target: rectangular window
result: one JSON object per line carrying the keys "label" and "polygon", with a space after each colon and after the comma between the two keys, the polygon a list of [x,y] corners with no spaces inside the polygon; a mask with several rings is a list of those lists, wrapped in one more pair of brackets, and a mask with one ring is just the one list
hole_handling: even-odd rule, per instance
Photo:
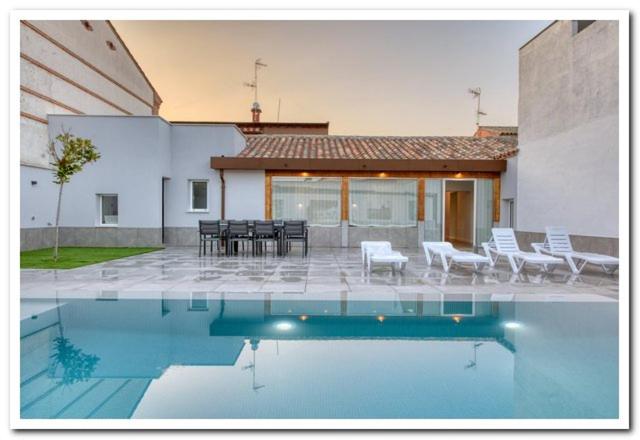
{"label": "rectangular window", "polygon": [[349,224],[355,226],[397,226],[402,227],[417,226],[417,181],[413,179],[376,179],[352,178],[349,182]]}
{"label": "rectangular window", "polygon": [[190,180],[189,183],[190,201],[190,205],[189,207],[190,211],[199,212],[204,212],[208,211],[208,180]]}
{"label": "rectangular window", "polygon": [[515,228],[515,204],[514,199],[503,199],[504,212],[506,215],[505,221],[506,219],[505,226],[508,227]]}
{"label": "rectangular window", "polygon": [[102,194],[103,195],[98,195],[99,199],[99,224],[105,226],[114,226],[118,224],[118,195],[114,195]]}
{"label": "rectangular window", "polygon": [[272,215],[273,219],[296,220],[306,220],[310,226],[338,226],[340,222],[340,195],[341,179],[337,178],[312,177],[308,178],[288,177],[273,177],[272,182]]}

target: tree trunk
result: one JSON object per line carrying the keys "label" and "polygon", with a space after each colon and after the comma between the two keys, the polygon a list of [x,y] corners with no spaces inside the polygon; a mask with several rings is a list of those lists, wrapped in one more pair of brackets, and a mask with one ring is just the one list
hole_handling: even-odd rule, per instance
{"label": "tree trunk", "polygon": [[60,215],[61,201],[63,186],[62,182],[60,185],[58,197],[56,217],[55,224],[55,243],[53,256],[55,262],[58,260],[59,242],[59,221]]}

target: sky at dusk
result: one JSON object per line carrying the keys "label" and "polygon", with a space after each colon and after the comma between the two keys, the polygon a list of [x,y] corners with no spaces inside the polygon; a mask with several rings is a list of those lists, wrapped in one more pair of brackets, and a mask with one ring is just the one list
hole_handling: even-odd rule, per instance
{"label": "sky at dusk", "polygon": [[250,121],[253,91],[242,84],[253,79],[253,61],[260,57],[268,66],[259,72],[259,101],[263,110],[261,121],[277,121],[278,100],[281,101],[280,122],[330,122],[330,134],[371,135],[472,135],[475,128],[475,103],[467,89],[471,87],[482,87],[482,110],[488,114],[480,120],[484,125],[516,125],[518,93],[518,48],[549,24],[543,21],[114,21],[114,25],[163,99],[160,115],[169,120],[218,121]]}

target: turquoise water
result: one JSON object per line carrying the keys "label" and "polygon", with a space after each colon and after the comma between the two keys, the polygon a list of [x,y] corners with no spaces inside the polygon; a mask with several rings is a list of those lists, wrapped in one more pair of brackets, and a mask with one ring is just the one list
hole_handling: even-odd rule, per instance
{"label": "turquoise water", "polygon": [[21,334],[21,414],[23,418],[616,418],[618,414],[618,307],[616,302],[510,302],[464,301],[425,301],[419,297],[406,301],[289,301],[208,299],[205,294],[193,294],[186,300],[119,299],[116,292],[94,300],[23,300]]}

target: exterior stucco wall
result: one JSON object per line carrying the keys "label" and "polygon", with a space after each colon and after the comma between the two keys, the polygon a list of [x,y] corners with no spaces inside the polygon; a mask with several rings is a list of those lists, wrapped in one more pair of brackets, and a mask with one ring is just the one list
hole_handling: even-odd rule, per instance
{"label": "exterior stucco wall", "polygon": [[101,157],[96,163],[87,165],[83,171],[72,178],[71,182],[64,187],[61,224],[68,227],[85,227],[98,225],[97,210],[97,194],[118,194],[118,226],[132,228],[161,228],[161,185],[167,159],[166,137],[168,124],[160,118],[150,117],[133,117],[49,116],[50,133],[52,137],[61,130],[63,126],[77,136],[91,139],[101,152]]}
{"label": "exterior stucco wall", "polygon": [[589,237],[605,237],[618,239],[618,92],[618,23],[611,21],[597,21],[576,35],[571,21],[558,21],[520,50],[519,131],[519,149],[517,169],[517,228],[519,232],[542,233],[546,226],[565,226],[573,234]]}
{"label": "exterior stucco wall", "polygon": [[226,208],[225,217],[228,219],[264,219],[265,211],[265,172],[261,170],[257,171],[230,171],[225,171],[226,191]]}
{"label": "exterior stucco wall", "polygon": [[[185,125],[171,125],[171,168],[170,179],[166,184],[165,204],[165,226],[174,228],[197,227],[199,220],[219,219],[221,214],[220,191],[221,185],[219,171],[210,169],[210,157],[219,155],[232,156],[238,154],[244,147],[244,137],[234,125]],[[208,180],[208,212],[189,212],[189,180],[201,180]]]}
{"label": "exterior stucco wall", "polygon": [[517,216],[516,216],[514,225],[509,225],[509,214],[508,209],[509,207],[508,200],[513,200],[517,210],[518,166],[518,157],[516,156],[511,158],[507,159],[507,168],[505,172],[501,173],[500,198],[500,220],[497,224],[502,227],[512,227],[517,228]]}
{"label": "exterior stucco wall", "polygon": [[[195,244],[198,219],[220,219],[220,185],[218,172],[210,169],[209,158],[215,155],[236,155],[244,146],[244,138],[236,127],[228,125],[208,126],[172,125],[156,116],[141,117],[49,115],[49,138],[55,137],[63,127],[77,136],[91,139],[101,153],[101,158],[95,163],[87,165],[64,186],[60,221],[62,245],[107,246],[137,246],[160,245],[162,241],[162,183],[165,178],[165,239],[168,244]],[[21,226],[22,250],[50,246],[52,242],[51,228],[54,224],[58,186],[52,183],[52,171],[25,165],[21,166]],[[254,217],[247,209],[264,213],[264,173],[258,172],[248,173],[240,172],[235,180],[240,183],[235,197],[239,207],[246,205],[245,212],[238,212],[239,217]],[[209,179],[209,212],[196,214],[189,212],[189,179]],[[98,194],[118,194],[118,227],[99,226]],[[246,198],[251,189],[256,197]]]}

